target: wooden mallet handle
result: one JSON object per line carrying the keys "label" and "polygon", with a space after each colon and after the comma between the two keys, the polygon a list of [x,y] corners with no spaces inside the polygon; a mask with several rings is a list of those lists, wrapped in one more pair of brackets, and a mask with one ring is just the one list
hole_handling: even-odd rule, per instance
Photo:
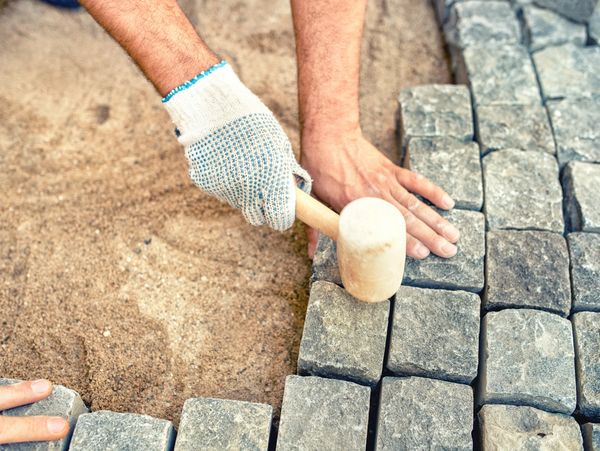
{"label": "wooden mallet handle", "polygon": [[317,229],[334,240],[337,240],[339,224],[339,215],[314,198],[307,194],[296,186],[296,217],[306,224]]}

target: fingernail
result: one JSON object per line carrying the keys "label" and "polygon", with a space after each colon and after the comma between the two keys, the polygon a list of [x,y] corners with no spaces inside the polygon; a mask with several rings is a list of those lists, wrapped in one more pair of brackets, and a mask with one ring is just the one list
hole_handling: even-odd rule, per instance
{"label": "fingernail", "polygon": [[65,420],[61,418],[49,418],[47,421],[47,427],[49,432],[52,433],[56,434],[62,432],[65,428]]}
{"label": "fingernail", "polygon": [[422,259],[423,258],[427,257],[430,253],[429,249],[425,247],[425,246],[421,244],[417,244],[414,249],[414,251],[418,258]]}
{"label": "fingernail", "polygon": [[451,225],[449,225],[446,229],[445,233],[448,239],[449,239],[454,242],[458,240],[460,236],[460,232],[459,231],[455,226]]}
{"label": "fingernail", "polygon": [[448,194],[445,194],[442,199],[442,203],[444,207],[448,209],[452,209],[454,207],[455,203],[452,199]]}
{"label": "fingernail", "polygon": [[46,392],[50,389],[51,385],[51,384],[48,380],[42,379],[38,379],[40,380],[36,380],[31,383],[31,388],[33,392],[37,394],[41,394]]}
{"label": "fingernail", "polygon": [[441,246],[441,249],[443,253],[449,257],[450,257],[454,256],[457,252],[457,247],[454,245],[450,243],[447,242]]}

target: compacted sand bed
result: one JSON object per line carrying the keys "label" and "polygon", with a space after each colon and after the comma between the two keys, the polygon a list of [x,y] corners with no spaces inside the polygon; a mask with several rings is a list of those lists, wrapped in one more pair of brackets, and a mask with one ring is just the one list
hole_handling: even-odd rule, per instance
{"label": "compacted sand bed", "polygon": [[[294,372],[306,304],[309,266],[301,227],[284,234],[247,226],[238,213],[201,193],[189,183],[184,158],[158,96],[124,54],[84,12],[64,12],[30,0],[13,0],[0,11],[0,166],[0,376],[20,378],[45,377],[79,391],[91,408],[144,413],[177,421],[184,399],[195,396],[223,397],[269,403],[279,410],[285,376]],[[371,0],[363,49],[362,121],[365,132],[388,155],[395,156],[394,131],[395,98],[401,86],[450,81],[443,46],[428,0]],[[190,1],[186,9],[214,49],[228,59],[281,120],[296,147],[298,142],[293,37],[289,7],[284,1]]]}

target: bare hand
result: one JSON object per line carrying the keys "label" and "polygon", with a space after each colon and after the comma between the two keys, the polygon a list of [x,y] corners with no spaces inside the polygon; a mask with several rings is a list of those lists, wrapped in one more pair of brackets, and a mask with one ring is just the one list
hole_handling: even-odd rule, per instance
{"label": "bare hand", "polygon": [[[349,133],[303,132],[301,165],[313,176],[313,194],[338,212],[349,202],[357,198],[368,196],[382,198],[394,204],[404,215],[407,227],[407,254],[418,259],[425,258],[431,251],[442,257],[453,257],[457,251],[455,244],[460,235],[458,230],[429,206],[418,199],[414,194],[420,195],[441,209],[450,209],[455,205],[450,196],[437,186],[422,176],[394,164],[363,137],[359,128]],[[308,233],[309,247],[309,257],[314,254],[317,234],[309,229]]]}
{"label": "bare hand", "polygon": [[[69,430],[69,425],[67,421],[60,417],[34,416],[17,417],[7,416],[0,416],[0,444],[40,441],[58,440],[66,436]],[[42,400],[51,394],[53,386],[48,380],[38,380],[36,381],[26,381],[11,385],[0,386],[0,411]]]}

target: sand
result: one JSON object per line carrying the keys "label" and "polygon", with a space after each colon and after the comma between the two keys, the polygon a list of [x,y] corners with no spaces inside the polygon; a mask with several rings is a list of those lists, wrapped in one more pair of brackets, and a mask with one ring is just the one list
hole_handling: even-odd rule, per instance
{"label": "sand", "polygon": [[[182,403],[191,396],[212,396],[270,403],[279,411],[285,376],[294,372],[306,305],[310,263],[301,226],[283,234],[246,225],[237,212],[205,195],[188,182],[186,163],[158,96],[127,57],[84,12],[61,11],[31,0],[14,0],[0,12],[0,194],[0,376],[20,378],[44,377],[79,391],[91,408],[138,412],[178,421]],[[366,134],[389,156],[396,156],[394,137],[395,98],[403,86],[450,81],[444,50],[431,6],[426,0],[374,0],[370,2],[363,49],[362,122]],[[273,109],[297,148],[298,140],[293,39],[289,6],[285,1],[190,1],[185,7],[211,46],[233,64],[247,84]]]}

